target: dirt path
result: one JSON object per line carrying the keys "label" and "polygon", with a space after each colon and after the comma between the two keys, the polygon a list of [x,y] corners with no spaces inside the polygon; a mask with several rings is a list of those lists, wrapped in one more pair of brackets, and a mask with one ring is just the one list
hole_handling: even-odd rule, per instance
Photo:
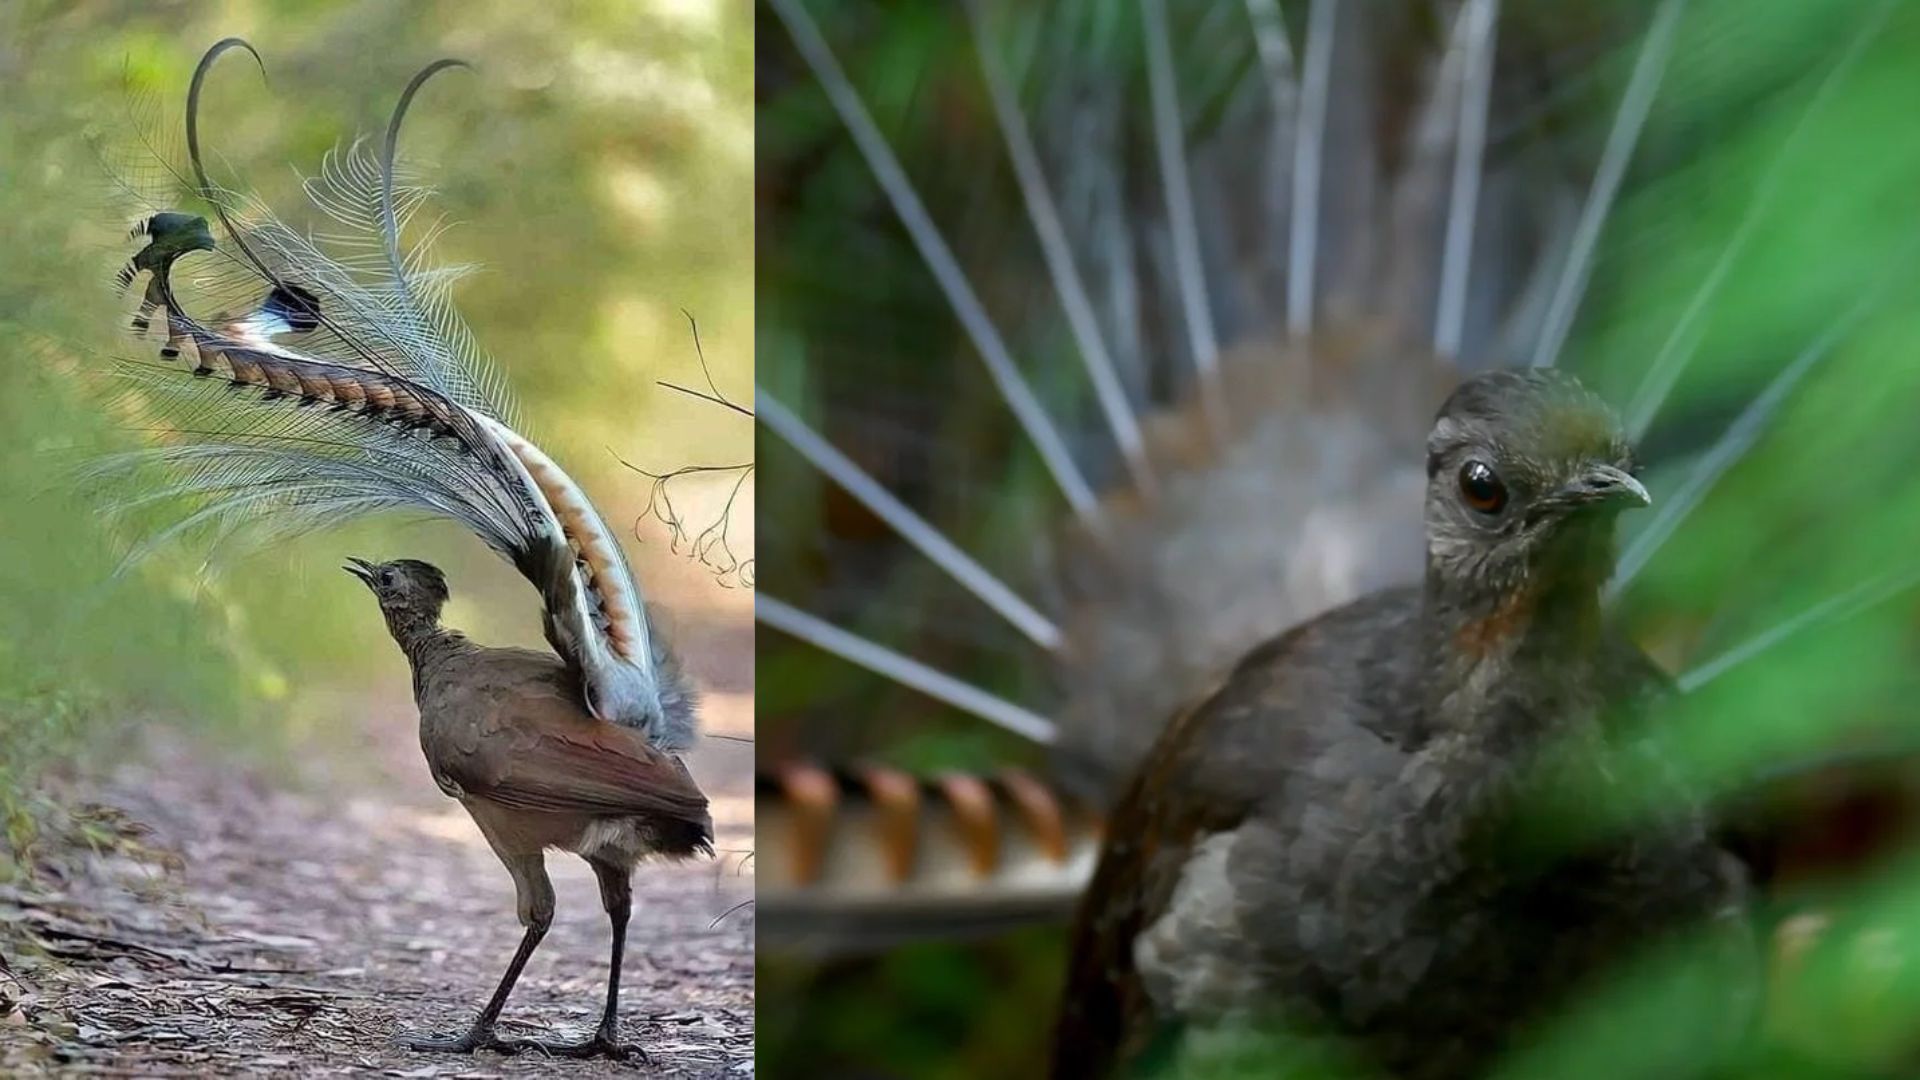
{"label": "dirt path", "polygon": [[[356,1075],[414,1077],[650,1074],[677,1078],[752,1075],[753,961],[751,846],[750,746],[716,741],[695,755],[692,768],[713,797],[720,859],[640,868],[623,982],[623,1039],[651,1050],[649,1066],[494,1056],[439,1057],[398,1049],[390,1040],[398,1033],[462,1030],[494,985],[519,938],[511,882],[457,804],[438,796],[426,778],[408,720],[388,715],[359,733],[370,768],[316,762],[304,782],[281,787],[161,736],[136,765],[65,793],[72,805],[99,804],[110,809],[86,814],[96,839],[121,831],[178,864],[166,871],[131,855],[122,839],[71,859],[65,877],[28,890],[0,890],[0,1075]],[[573,855],[549,855],[560,907],[553,929],[528,966],[503,1017],[502,1034],[568,1039],[585,1035],[597,1018],[606,971],[608,931],[591,872]]]}

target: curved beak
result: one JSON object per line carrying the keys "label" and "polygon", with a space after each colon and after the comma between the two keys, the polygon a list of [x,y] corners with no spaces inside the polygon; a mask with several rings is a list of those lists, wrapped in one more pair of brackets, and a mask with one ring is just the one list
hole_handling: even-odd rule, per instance
{"label": "curved beak", "polygon": [[362,559],[354,557],[349,557],[348,565],[341,567],[370,587],[374,581],[374,564]]}
{"label": "curved beak", "polygon": [[1594,508],[1607,507],[1617,509],[1643,508],[1651,505],[1651,496],[1640,482],[1626,471],[1610,465],[1593,465],[1584,470],[1581,475],[1555,492],[1556,500],[1571,508]]}

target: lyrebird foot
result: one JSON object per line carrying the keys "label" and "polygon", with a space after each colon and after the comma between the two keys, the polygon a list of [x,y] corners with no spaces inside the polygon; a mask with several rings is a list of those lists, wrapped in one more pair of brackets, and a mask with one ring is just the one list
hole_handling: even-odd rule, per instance
{"label": "lyrebird foot", "polygon": [[413,1051],[461,1054],[470,1054],[476,1051],[487,1050],[505,1054],[518,1053],[524,1047],[517,1042],[498,1038],[491,1029],[473,1028],[458,1036],[423,1036],[402,1034],[395,1039],[398,1045]]}
{"label": "lyrebird foot", "polygon": [[650,1064],[652,1058],[640,1047],[634,1044],[620,1042],[609,1032],[602,1030],[586,1041],[571,1043],[556,1043],[537,1040],[513,1040],[516,1051],[539,1053],[558,1058],[583,1059],[604,1057],[611,1060]]}

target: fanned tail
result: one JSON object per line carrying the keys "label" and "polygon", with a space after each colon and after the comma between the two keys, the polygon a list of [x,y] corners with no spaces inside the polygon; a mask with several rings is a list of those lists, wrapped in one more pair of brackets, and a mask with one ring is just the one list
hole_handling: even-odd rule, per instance
{"label": "fanned tail", "polygon": [[[877,122],[861,89],[877,73],[843,61],[806,0],[768,0],[793,48],[770,42],[767,95],[808,96],[806,118],[831,113],[847,137],[793,120],[802,148],[773,170],[762,228],[763,340],[781,343],[779,372],[761,375],[759,420],[794,455],[769,455],[777,487],[819,493],[817,526],[775,558],[778,599],[761,593],[759,620],[791,641],[762,644],[769,662],[826,652],[909,691],[855,678],[793,705],[790,745],[809,758],[861,758],[939,724],[928,698],[1025,739],[992,743],[1005,759],[1047,763],[1108,793],[1131,770],[1176,704],[1194,699],[1258,640],[1363,592],[1419,575],[1420,437],[1452,380],[1482,367],[1595,360],[1582,375],[1623,404],[1655,470],[1658,509],[1628,537],[1609,599],[1690,693],[1795,635],[1854,616],[1920,581],[1904,564],[1838,582],[1819,553],[1744,552],[1754,570],[1645,626],[1626,587],[1792,407],[1792,398],[1910,279],[1911,229],[1849,233],[1839,284],[1795,266],[1793,289],[1746,294],[1752,308],[1792,302],[1778,341],[1711,328],[1739,361],[1691,375],[1715,311],[1777,223],[1789,235],[1851,195],[1910,206],[1908,165],[1890,166],[1844,196],[1807,164],[1848,83],[1876,56],[1884,79],[1913,20],[1897,3],[1869,0],[1830,14],[1660,0],[1638,5],[1294,3],[966,4],[979,73],[930,65],[923,100],[986,102],[919,127],[893,110]],[[1700,138],[1737,101],[1768,110],[1738,149],[1759,183],[1700,197]],[[1675,269],[1664,264],[1671,221],[1648,222],[1634,195],[1670,216],[1732,206],[1740,215],[1730,233],[1686,222],[1706,259]],[[933,934],[969,921],[963,889],[932,905],[902,888],[900,905]],[[926,263],[920,288],[817,267],[912,264]],[[1633,244],[1633,278],[1662,274],[1663,295],[1606,263]],[[1903,518],[1862,501],[1856,508],[1892,537]],[[1785,206],[1782,176],[1796,176],[1816,197]],[[867,206],[845,177],[864,166],[874,182]],[[1782,550],[1816,547],[1804,529],[1772,538]],[[980,163],[1004,144],[1011,183]],[[1760,63],[1752,35],[1793,62]],[[1692,411],[1662,406],[1685,379]],[[809,886],[824,897],[845,884],[827,872]],[[800,886],[778,902],[811,905]],[[901,41],[928,25],[902,20]]]}
{"label": "fanned tail", "polygon": [[[417,510],[458,521],[515,566],[541,592],[547,639],[579,678],[590,710],[601,719],[642,729],[660,748],[684,749],[695,734],[694,700],[650,615],[617,539],[574,479],[513,426],[506,389],[447,300],[458,271],[426,266],[421,250],[403,251],[398,235],[424,198],[419,188],[398,186],[393,156],[403,116],[425,80],[455,62],[431,64],[408,85],[388,127],[383,161],[360,144],[330,156],[306,187],[316,206],[347,232],[331,246],[283,224],[255,200],[212,185],[202,164],[197,107],[206,76],[221,53],[250,45],[229,38],[211,47],[196,70],[188,97],[186,142],[193,173],[227,240],[217,243],[205,218],[169,209],[142,219],[132,234],[147,241],[116,278],[122,289],[148,277],[131,329],[145,337],[158,316],[165,325],[159,360],[127,359],[117,365],[123,405],[150,419],[163,444],[98,462],[96,476],[161,465],[169,477],[122,506],[188,498],[195,509],[136,551],[141,554],[192,529],[210,529],[221,543],[239,534],[284,537],[383,510]],[[201,317],[191,311],[176,287],[180,259],[196,252],[197,291],[246,300],[234,313]]]}

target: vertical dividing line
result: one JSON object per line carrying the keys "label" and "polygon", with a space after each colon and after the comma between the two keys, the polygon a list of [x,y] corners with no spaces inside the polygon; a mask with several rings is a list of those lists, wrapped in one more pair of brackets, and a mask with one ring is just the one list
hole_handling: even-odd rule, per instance
{"label": "vertical dividing line", "polygon": [[765,390],[755,387],[755,418],[801,454],[805,459],[882,520],[961,585],[1035,643],[1048,650],[1059,649],[1063,637],[1057,626],[944,536],[938,529],[914,512]]}
{"label": "vertical dividing line", "polygon": [[1140,0],[1156,147],[1189,343],[1197,367],[1203,413],[1216,434],[1225,431],[1226,407],[1219,369],[1219,350],[1211,313],[1198,239],[1184,149],[1184,126],[1175,83],[1175,73],[1164,0]]}
{"label": "vertical dividing line", "polygon": [[1057,738],[1055,723],[979,688],[802,611],[761,591],[755,597],[755,620],[769,626],[1036,743],[1050,746]]}
{"label": "vertical dividing line", "polygon": [[1686,0],[1662,0],[1647,34],[1619,108],[1574,235],[1573,243],[1548,310],[1542,333],[1531,361],[1533,367],[1553,367],[1568,335],[1588,281],[1594,249],[1654,99],[1670,53]]}
{"label": "vertical dividing line", "polygon": [[1136,488],[1150,496],[1156,487],[1139,424],[1118,377],[1037,152],[1011,80],[991,42],[981,8],[982,0],[964,0],[982,73],[1022,196],[1051,278],[1099,404],[1132,475]]}
{"label": "vertical dividing line", "polygon": [[1289,232],[1289,261],[1287,287],[1287,325],[1290,336],[1301,339],[1312,331],[1314,291],[1318,235],[1318,207],[1338,0],[1312,0],[1306,37],[1300,115],[1294,164],[1292,219]]}
{"label": "vertical dividing line", "polygon": [[1096,532],[1103,531],[1104,520],[1096,497],[1064,441],[1015,364],[1004,341],[917,194],[914,187],[817,28],[798,0],[768,0],[817,79],[955,312],[1005,402],[1040,455],[1046,468],[1080,520]]}
{"label": "vertical dividing line", "polygon": [[1475,224],[1484,159],[1488,109],[1496,52],[1499,0],[1468,0],[1463,15],[1467,34],[1466,91],[1461,106],[1449,209],[1444,240],[1435,329],[1435,348],[1437,355],[1450,360],[1458,355],[1462,338]]}

